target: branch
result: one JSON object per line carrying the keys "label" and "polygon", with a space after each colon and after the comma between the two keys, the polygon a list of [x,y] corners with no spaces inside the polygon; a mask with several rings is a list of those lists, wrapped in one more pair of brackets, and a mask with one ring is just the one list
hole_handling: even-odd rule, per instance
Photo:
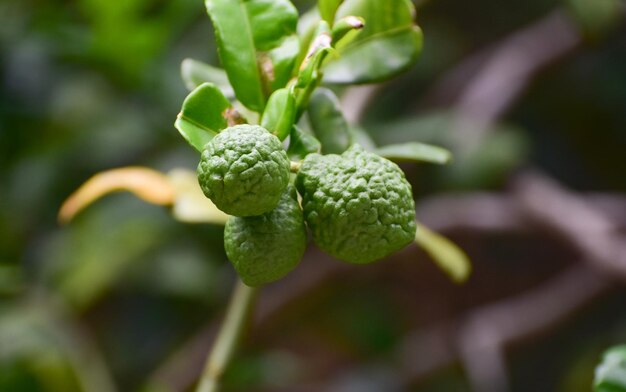
{"label": "branch", "polygon": [[601,211],[583,199],[569,192],[553,181],[536,173],[527,173],[517,177],[513,184],[517,199],[527,215],[539,226],[552,231],[581,253],[586,260],[607,273],[616,274],[626,280],[626,239],[619,231],[619,224],[605,215]]}
{"label": "branch", "polygon": [[529,292],[473,311],[464,322],[458,336],[458,342],[462,360],[470,382],[476,391],[508,391],[508,384],[503,347],[540,334],[545,334],[548,329],[562,323],[578,309],[588,304],[595,298],[611,287],[609,279],[585,265],[576,265],[548,282]]}
{"label": "branch", "polygon": [[[452,194],[443,194],[422,200],[417,205],[417,219],[436,231],[447,232],[457,230],[465,230],[479,232],[529,232],[535,229],[536,224],[514,194],[478,192],[474,193]],[[615,225],[619,228],[626,228],[626,196],[606,193],[594,193],[592,194],[579,194],[577,197],[598,212],[605,216],[610,216]]]}
{"label": "branch", "polygon": [[196,392],[219,392],[221,381],[223,375],[231,361],[251,314],[257,289],[249,287],[238,280],[233,292],[233,295],[229,304],[226,316],[218,334],[212,350],[208,358]]}
{"label": "branch", "polygon": [[438,100],[458,97],[454,106],[458,116],[455,128],[454,148],[457,153],[466,154],[478,146],[486,135],[490,125],[504,114],[524,91],[534,76],[547,66],[573,52],[583,41],[577,27],[566,15],[564,11],[559,9],[508,36],[491,46],[469,57],[447,73],[426,97]]}

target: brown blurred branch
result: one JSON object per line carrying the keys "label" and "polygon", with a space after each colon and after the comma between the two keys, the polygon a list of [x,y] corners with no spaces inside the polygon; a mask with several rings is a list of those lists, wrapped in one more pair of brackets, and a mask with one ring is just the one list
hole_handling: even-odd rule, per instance
{"label": "brown blurred branch", "polygon": [[595,298],[611,287],[610,280],[589,267],[581,264],[572,267],[555,278],[529,292],[472,311],[460,328],[458,339],[460,354],[470,383],[475,391],[505,391],[509,389],[504,351],[505,346],[546,332],[567,319],[582,307],[588,304]]}
{"label": "brown blurred branch", "polygon": [[[536,173],[525,173],[515,178],[512,195],[502,196],[479,194],[435,199],[421,205],[423,218],[439,225],[439,229],[450,228],[456,219],[467,222],[465,228],[476,230],[518,230],[540,228],[548,229],[578,250],[584,263],[578,264],[532,291],[489,305],[471,311],[464,319],[444,325],[437,325],[426,331],[413,333],[402,346],[404,366],[411,379],[419,378],[438,368],[448,366],[460,358],[474,391],[507,391],[509,386],[506,368],[505,349],[508,345],[546,332],[610,288],[615,277],[626,280],[626,240],[619,230],[625,226],[626,197],[618,196],[595,195],[583,197],[571,193],[552,180]],[[452,339],[456,344],[448,343]]]}
{"label": "brown blurred branch", "polygon": [[524,91],[535,76],[544,68],[573,52],[583,41],[576,25],[566,16],[564,11],[559,9],[508,36],[462,61],[443,77],[426,96],[428,100],[444,101],[454,99],[453,107],[458,116],[454,134],[455,138],[454,142],[455,152],[464,154],[476,148],[484,138],[491,124],[504,114]]}
{"label": "brown blurred branch", "polygon": [[541,19],[503,39],[492,51],[490,55],[480,66],[480,71],[471,78],[458,99],[457,108],[462,114],[466,114],[475,120],[491,121],[503,114],[515,99],[519,96],[531,79],[538,71],[562,57],[568,54],[581,43],[581,37],[576,26],[561,10],[556,10]]}
{"label": "brown blurred branch", "polygon": [[514,182],[514,192],[521,207],[529,218],[539,226],[552,231],[567,242],[581,253],[582,257],[600,269],[626,280],[626,237],[620,233],[618,223],[588,202],[560,186],[554,181],[536,173],[526,173],[517,177]]}
{"label": "brown blurred branch", "polygon": [[409,335],[401,345],[400,360],[409,383],[427,376],[437,370],[452,365],[458,360],[462,361],[473,389],[477,391],[507,391],[508,385],[504,351],[507,346],[544,334],[573,315],[577,310],[586,305],[612,287],[609,279],[591,268],[585,263],[579,263],[545,283],[528,292],[472,310],[465,316],[452,321],[432,326],[422,331],[417,331]]}
{"label": "brown blurred branch", "polygon": [[[417,204],[417,219],[436,231],[448,232],[454,230],[468,230],[482,232],[527,232],[533,230],[534,223],[525,208],[518,202],[514,194],[479,192],[475,193],[453,194],[444,194],[425,199]],[[604,193],[595,193],[591,194],[578,194],[578,198],[594,208],[597,213],[610,217],[616,228],[626,228],[626,196]]]}

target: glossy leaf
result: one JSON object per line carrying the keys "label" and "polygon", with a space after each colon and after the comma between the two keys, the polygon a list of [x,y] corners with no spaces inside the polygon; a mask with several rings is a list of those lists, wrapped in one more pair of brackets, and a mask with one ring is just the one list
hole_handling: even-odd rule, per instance
{"label": "glossy leaf", "polygon": [[321,150],[321,143],[314,136],[309,133],[304,131],[297,126],[294,125],[290,134],[290,142],[289,144],[288,153],[292,159],[302,159],[312,153],[319,153]]}
{"label": "glossy leaf", "polygon": [[361,17],[365,20],[365,28],[350,40],[342,40],[341,45],[337,45],[337,56],[327,62],[324,68],[325,82],[340,84],[355,84],[375,82],[389,78],[407,69],[415,62],[422,46],[422,32],[413,22],[414,6],[406,0],[347,0],[339,9],[336,18],[340,18],[351,15]]}
{"label": "glossy leaf", "polygon": [[246,107],[258,112],[263,110],[265,103],[265,94],[261,69],[258,64],[257,60],[263,57],[260,52],[267,52],[279,46],[287,36],[295,34],[298,15],[294,6],[287,0],[206,0],[205,4],[215,30],[220,58],[237,97]]}
{"label": "glossy leaf", "polygon": [[321,143],[322,147],[322,152],[326,154],[339,154],[345,151],[352,143],[352,139],[348,124],[343,116],[338,99],[331,90],[324,88],[319,88],[312,94],[309,105],[308,112],[309,120],[314,134]]}
{"label": "glossy leaf", "polygon": [[337,10],[343,1],[344,0],[318,0],[318,6],[320,14],[323,20],[327,22],[328,24],[332,26],[334,21]]}
{"label": "glossy leaf", "polygon": [[300,67],[296,86],[300,88],[306,88],[312,85],[317,84],[318,72],[323,60],[325,59],[328,54],[332,52],[331,44],[332,40],[331,31],[329,26],[326,22],[321,21],[316,29],[315,36],[311,43],[308,51]]}
{"label": "glossy leaf", "polygon": [[300,39],[296,34],[286,37],[281,45],[270,51],[259,55],[259,61],[262,71],[262,75],[264,86],[264,91],[269,92],[273,92],[287,85],[287,84],[294,75],[296,66],[296,61],[300,51]]}
{"label": "glossy leaf", "polygon": [[300,52],[297,59],[297,64],[301,64],[308,52],[312,41],[314,39],[316,30],[318,25],[321,20],[318,7],[312,7],[311,9],[301,15],[299,20],[297,29],[300,40]]}
{"label": "glossy leaf", "polygon": [[181,74],[186,87],[190,91],[192,91],[204,83],[212,83],[216,85],[226,97],[230,99],[234,98],[234,91],[231,86],[226,73],[224,70],[196,60],[187,57],[181,64]]}
{"label": "glossy leaf", "polygon": [[321,81],[321,74],[319,70],[326,56],[333,51],[331,44],[331,33],[327,22],[321,21],[316,30],[316,38],[312,41],[308,52],[301,65],[295,87],[296,101],[296,120],[297,122],[308,106],[310,97]]}
{"label": "glossy leaf", "polygon": [[413,142],[408,143],[389,145],[376,149],[377,154],[392,160],[403,161],[409,161],[426,162],[438,164],[445,164],[451,161],[452,156],[449,151],[441,147],[420,143]]}
{"label": "glossy leaf", "polygon": [[290,89],[284,88],[273,93],[268,102],[261,121],[261,126],[268,130],[273,134],[277,136],[280,140],[284,140],[289,134],[294,123],[296,111],[295,106],[295,99]]}
{"label": "glossy leaf", "polygon": [[209,83],[204,83],[189,94],[183,104],[182,109],[177,118],[175,126],[188,143],[201,152],[205,144],[209,142],[219,131],[226,128],[229,124],[228,119],[232,112],[231,104],[216,85]]}
{"label": "glossy leaf", "polygon": [[354,16],[347,16],[339,20],[335,24],[332,29],[332,35],[333,45],[338,45],[345,36],[349,33],[357,33],[361,31],[365,26],[365,22],[363,18]]}
{"label": "glossy leaf", "polygon": [[296,33],[298,18],[298,12],[294,5],[288,0],[229,0],[232,2],[242,4],[246,9],[253,35],[255,47],[261,51],[268,51],[280,45],[285,37]]}
{"label": "glossy leaf", "polygon": [[419,246],[427,253],[443,271],[447,273],[452,280],[459,283],[464,282],[469,276],[471,272],[471,263],[467,255],[456,245],[446,238],[434,232],[422,225],[418,223],[417,228],[415,242]]}
{"label": "glossy leaf", "polygon": [[594,387],[594,392],[626,392],[626,345],[622,345],[611,348],[604,353],[601,364],[597,367],[595,372]]}

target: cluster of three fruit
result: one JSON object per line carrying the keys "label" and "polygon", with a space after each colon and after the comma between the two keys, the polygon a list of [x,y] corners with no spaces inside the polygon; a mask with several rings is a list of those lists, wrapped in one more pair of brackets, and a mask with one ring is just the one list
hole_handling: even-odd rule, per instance
{"label": "cluster of three fruit", "polygon": [[296,190],[290,183],[290,161],[279,139],[260,126],[238,125],[224,130],[205,146],[198,169],[198,179],[204,193],[219,209],[232,216],[226,224],[224,242],[227,255],[244,283],[250,286],[258,286],[280,279],[292,270],[300,261],[306,248],[306,224],[311,231],[313,240],[320,249],[344,261],[362,264],[380,259],[404,247],[413,241],[415,234],[415,208],[410,185],[399,167],[393,163],[356,145],[339,155],[310,154],[305,158],[294,182],[302,198],[302,209],[298,201]]}

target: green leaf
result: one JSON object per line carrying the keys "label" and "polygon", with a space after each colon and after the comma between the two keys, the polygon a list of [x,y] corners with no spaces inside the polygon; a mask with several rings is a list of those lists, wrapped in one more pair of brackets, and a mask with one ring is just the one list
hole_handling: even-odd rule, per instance
{"label": "green leaf", "polygon": [[261,51],[268,51],[280,45],[285,37],[296,33],[298,18],[298,12],[294,5],[288,0],[230,0],[230,2],[239,3],[245,7],[251,24],[255,47]]}
{"label": "green leaf", "polygon": [[352,143],[352,136],[348,124],[341,111],[339,101],[335,95],[331,90],[324,88],[319,88],[312,94],[308,109],[308,116],[313,132],[322,145],[322,152],[325,154],[339,154],[345,151]]}
{"label": "green leaf", "polygon": [[311,134],[300,129],[298,126],[294,125],[291,131],[289,147],[287,152],[292,159],[304,159],[308,154],[315,153],[319,153],[321,150],[321,143]]}
{"label": "green leaf", "polygon": [[181,74],[186,87],[190,91],[192,91],[204,83],[213,83],[219,88],[226,97],[230,99],[234,98],[234,91],[228,80],[228,76],[224,70],[187,57],[181,64]]}
{"label": "green leaf", "polygon": [[415,62],[422,47],[422,31],[413,23],[414,7],[410,2],[405,0],[348,0],[338,9],[337,18],[342,18],[349,15],[361,17],[365,20],[365,28],[350,40],[345,39],[337,45],[337,57],[327,61],[324,68],[324,82],[339,84],[358,84],[375,82],[390,78],[407,69]]}
{"label": "green leaf", "polygon": [[277,136],[280,140],[284,140],[289,134],[291,129],[294,124],[296,111],[295,106],[295,99],[290,89],[284,88],[273,93],[269,100],[261,120],[261,126],[268,130],[273,134]]}
{"label": "green leaf", "polygon": [[326,22],[320,21],[316,30],[315,34],[308,51],[300,67],[296,87],[306,89],[311,86],[317,85],[319,73],[319,69],[323,61],[328,54],[332,52],[331,43],[332,40],[330,27]]}
{"label": "green leaf", "polygon": [[308,106],[310,97],[321,81],[322,76],[319,69],[327,55],[333,51],[331,44],[331,33],[330,28],[325,21],[320,21],[316,30],[315,38],[311,43],[308,52],[303,61],[300,68],[295,86],[296,108],[296,119],[298,121]]}
{"label": "green leaf", "polygon": [[622,345],[611,348],[604,353],[601,364],[597,367],[595,372],[594,387],[594,392],[626,392],[626,345]]}
{"label": "green leaf", "polygon": [[261,53],[270,51],[281,45],[286,37],[295,34],[298,16],[296,8],[287,0],[206,0],[205,4],[215,30],[220,58],[237,97],[244,105],[254,111],[260,112],[264,109],[266,92],[264,91],[261,70],[267,67],[260,68],[257,60],[263,57]]}
{"label": "green leaf", "polygon": [[407,143],[389,145],[378,148],[375,152],[379,155],[392,160],[426,162],[438,164],[445,164],[451,161],[452,155],[449,151],[441,147],[415,142]]}
{"label": "green leaf", "polygon": [[361,31],[365,27],[365,22],[362,18],[354,16],[347,16],[339,20],[335,24],[332,29],[332,40],[334,46],[338,45],[341,41],[347,34],[352,32],[357,33]]}
{"label": "green leaf", "polygon": [[452,280],[458,283],[466,281],[471,272],[471,263],[467,255],[456,245],[446,238],[434,232],[422,225],[418,223],[417,228],[415,241],[417,245],[424,249],[441,269],[449,275]]}
{"label": "green leaf", "polygon": [[265,91],[273,92],[287,85],[287,84],[294,75],[296,60],[300,51],[300,38],[295,34],[286,38],[281,45],[270,51],[259,55],[259,64],[263,70],[262,75]]}
{"label": "green leaf", "polygon": [[328,24],[332,26],[334,21],[337,10],[343,1],[344,0],[318,0],[318,6],[320,14],[323,20],[327,22]]}
{"label": "green leaf", "polygon": [[316,30],[318,25],[321,20],[318,7],[313,7],[306,12],[302,14],[298,22],[298,27],[297,29],[300,40],[300,52],[296,61],[297,64],[301,64],[309,50],[311,42],[314,39]]}
{"label": "green leaf", "polygon": [[183,104],[182,109],[177,118],[175,126],[188,143],[199,151],[203,150],[205,144],[209,142],[217,133],[228,126],[228,117],[232,108],[230,102],[224,96],[216,85],[209,83],[204,83],[189,94]]}

